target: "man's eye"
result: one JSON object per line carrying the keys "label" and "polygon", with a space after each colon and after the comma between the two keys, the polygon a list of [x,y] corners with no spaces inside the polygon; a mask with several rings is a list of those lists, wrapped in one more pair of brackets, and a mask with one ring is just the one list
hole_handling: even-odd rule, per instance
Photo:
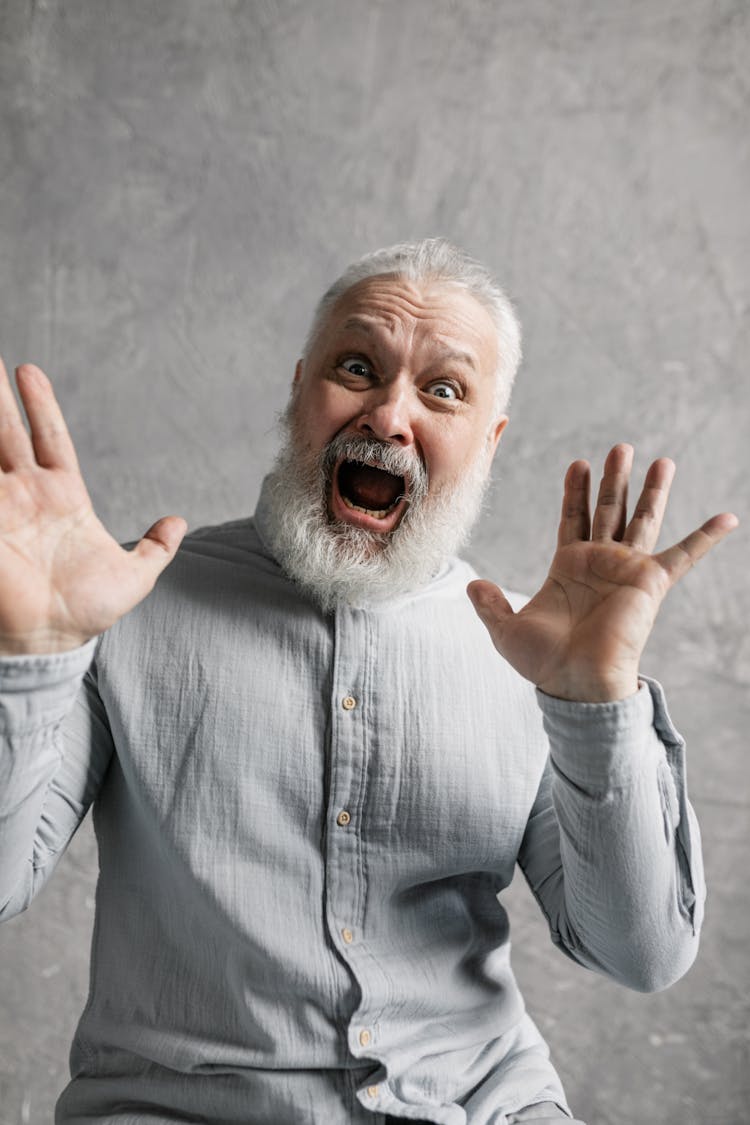
{"label": "man's eye", "polygon": [[357,377],[370,378],[372,375],[372,370],[368,364],[362,360],[354,358],[348,358],[341,361],[340,366],[349,373]]}
{"label": "man's eye", "polygon": [[428,389],[431,394],[439,398],[453,400],[459,398],[456,389],[451,383],[441,381],[431,384]]}

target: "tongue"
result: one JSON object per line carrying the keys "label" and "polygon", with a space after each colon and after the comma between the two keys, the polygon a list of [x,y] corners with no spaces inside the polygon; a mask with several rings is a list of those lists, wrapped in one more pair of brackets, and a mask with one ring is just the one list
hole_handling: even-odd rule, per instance
{"label": "tongue", "polygon": [[404,479],[377,468],[355,462],[344,462],[339,469],[339,487],[343,495],[357,506],[375,511],[388,510],[402,493]]}

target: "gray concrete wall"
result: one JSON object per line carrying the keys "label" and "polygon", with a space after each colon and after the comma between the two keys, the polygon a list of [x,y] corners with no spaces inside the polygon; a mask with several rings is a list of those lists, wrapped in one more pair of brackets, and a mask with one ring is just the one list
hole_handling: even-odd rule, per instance
{"label": "gray concrete wall", "polygon": [[[0,0],[0,348],[9,363],[36,360],[55,379],[98,510],[115,535],[129,539],[166,511],[182,512],[194,526],[252,510],[312,300],[353,255],[403,237],[444,233],[489,262],[516,298],[526,329],[526,357],[499,463],[498,482],[472,552],[482,571],[527,591],[542,579],[552,549],[562,472],[575,456],[599,459],[614,440],[635,442],[639,474],[657,454],[675,457],[679,472],[663,538],[673,540],[716,511],[732,507],[747,523],[670,596],[644,666],[665,683],[675,719],[690,742],[691,794],[703,823],[710,896],[702,953],[687,979],[658,996],[633,995],[569,964],[550,946],[542,920],[522,886],[512,889],[515,958],[531,1010],[548,1036],[576,1111],[592,1125],[737,1125],[748,1120],[748,732],[750,728],[747,554],[750,132],[750,9],[744,0],[332,0],[326,2],[211,0]],[[96,854],[86,825],[51,883],[28,913],[0,931],[0,1125],[47,1123],[65,1078],[68,1042],[85,995]]]}

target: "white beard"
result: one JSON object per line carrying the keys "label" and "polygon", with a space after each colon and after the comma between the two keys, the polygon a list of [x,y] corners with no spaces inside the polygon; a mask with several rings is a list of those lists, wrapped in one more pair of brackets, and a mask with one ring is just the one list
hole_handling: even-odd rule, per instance
{"label": "white beard", "polygon": [[[331,612],[338,601],[354,607],[384,601],[415,590],[429,582],[464,544],[478,516],[489,482],[489,466],[486,448],[457,482],[434,491],[429,490],[426,471],[415,452],[350,434],[336,438],[319,455],[309,452],[290,408],[281,419],[284,440],[267,483],[269,542],[282,569],[311,596],[325,613]],[[411,500],[398,526],[391,532],[381,534],[331,519],[327,510],[332,467],[347,440],[365,443],[371,456],[381,457],[385,468],[408,479]]]}

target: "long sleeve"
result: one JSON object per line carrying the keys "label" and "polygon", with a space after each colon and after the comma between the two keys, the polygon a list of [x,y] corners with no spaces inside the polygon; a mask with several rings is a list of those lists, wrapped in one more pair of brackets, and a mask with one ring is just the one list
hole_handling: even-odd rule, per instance
{"label": "long sleeve", "polygon": [[[90,674],[86,675],[95,650],[94,640],[79,649],[56,655],[0,659],[0,920],[6,920],[25,909],[51,873],[94,798],[108,764],[111,746],[107,723]],[[64,737],[63,726],[70,730]]]}
{"label": "long sleeve", "polygon": [[550,743],[550,765],[545,774],[528,825],[518,861],[549,922],[553,940],[576,961],[605,973],[636,990],[655,991],[666,987],[685,973],[696,956],[705,892],[698,825],[687,799],[683,740],[671,724],[659,684],[644,678],[636,695],[612,704],[574,704],[537,693]]}

